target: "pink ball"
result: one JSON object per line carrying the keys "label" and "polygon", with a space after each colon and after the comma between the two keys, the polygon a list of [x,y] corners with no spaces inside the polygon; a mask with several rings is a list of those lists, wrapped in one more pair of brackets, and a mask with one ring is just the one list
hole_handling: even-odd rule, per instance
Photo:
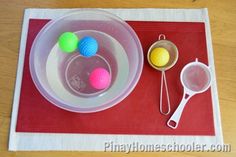
{"label": "pink ball", "polygon": [[109,73],[106,69],[102,68],[98,68],[94,69],[90,75],[89,79],[91,86],[95,88],[95,89],[99,89],[99,90],[107,88],[110,84],[111,80],[111,77]]}

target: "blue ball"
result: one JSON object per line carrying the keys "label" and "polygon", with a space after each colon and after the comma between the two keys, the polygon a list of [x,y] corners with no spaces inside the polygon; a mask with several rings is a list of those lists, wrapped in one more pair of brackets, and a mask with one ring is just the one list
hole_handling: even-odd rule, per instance
{"label": "blue ball", "polygon": [[94,40],[94,38],[90,36],[85,36],[87,37],[83,37],[79,42],[78,46],[80,54],[86,57],[90,57],[95,55],[97,52],[98,48],[98,44],[96,40],[95,38]]}

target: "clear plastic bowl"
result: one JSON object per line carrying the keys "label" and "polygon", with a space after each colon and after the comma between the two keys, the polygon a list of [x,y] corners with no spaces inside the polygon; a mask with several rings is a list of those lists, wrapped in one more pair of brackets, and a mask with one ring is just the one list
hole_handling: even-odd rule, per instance
{"label": "clear plastic bowl", "polygon": [[[139,39],[131,27],[125,22],[118,17],[107,12],[95,9],[78,9],[80,10],[73,11],[58,19],[50,21],[38,34],[33,43],[30,54],[30,70],[33,81],[40,93],[49,101],[58,107],[69,111],[85,113],[95,112],[107,109],[115,105],[127,97],[134,88],[139,80],[143,66],[143,51]],[[68,54],[60,52],[57,42],[59,36],[64,32],[68,32],[68,31],[76,33],[80,39],[81,38],[86,35],[92,36],[98,41],[99,47],[97,55],[91,58],[87,59],[77,53]],[[92,69],[98,67],[102,67],[106,69],[110,72],[112,80],[110,86],[106,89],[99,91],[97,91],[90,87],[88,82],[86,82]]]}

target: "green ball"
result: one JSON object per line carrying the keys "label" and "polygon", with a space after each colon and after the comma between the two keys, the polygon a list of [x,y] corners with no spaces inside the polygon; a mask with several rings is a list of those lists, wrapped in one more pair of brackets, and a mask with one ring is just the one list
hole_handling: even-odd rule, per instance
{"label": "green ball", "polygon": [[78,38],[74,33],[70,32],[66,32],[62,34],[61,34],[58,41],[60,49],[64,52],[67,53],[71,53],[77,49],[77,47],[79,40]]}

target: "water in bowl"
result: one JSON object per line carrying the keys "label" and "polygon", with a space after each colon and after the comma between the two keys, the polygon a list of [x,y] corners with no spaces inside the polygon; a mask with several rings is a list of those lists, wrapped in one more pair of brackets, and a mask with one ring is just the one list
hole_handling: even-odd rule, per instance
{"label": "water in bowl", "polygon": [[[50,53],[47,60],[46,71],[48,81],[51,88],[60,99],[65,102],[71,104],[71,106],[82,107],[80,108],[95,107],[101,105],[106,100],[110,100],[115,99],[116,95],[124,88],[128,79],[129,69],[128,57],[124,49],[119,42],[109,35],[104,33],[92,30],[77,31],[76,33],[80,39],[85,36],[92,36],[97,40],[99,45],[99,49],[97,55],[91,58],[83,58],[80,54],[76,52],[72,54],[66,54],[60,51],[58,44],[55,44]],[[101,90],[92,89],[88,82],[88,77],[93,68],[97,67],[102,67],[106,69],[110,72],[112,80],[111,79],[111,84],[107,89]],[[76,69],[79,71],[76,74]],[[87,101],[88,97],[90,101]]]}

